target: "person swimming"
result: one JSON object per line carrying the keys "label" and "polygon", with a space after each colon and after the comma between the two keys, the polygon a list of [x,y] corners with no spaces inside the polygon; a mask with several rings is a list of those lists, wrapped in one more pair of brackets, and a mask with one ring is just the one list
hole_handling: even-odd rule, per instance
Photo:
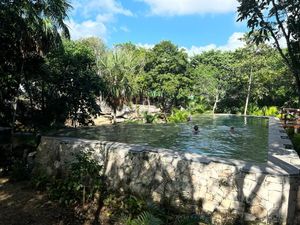
{"label": "person swimming", "polygon": [[194,134],[198,134],[199,132],[199,128],[196,124],[193,129],[194,129],[193,132]]}
{"label": "person swimming", "polygon": [[235,129],[232,125],[232,127],[230,127],[229,134],[233,137],[237,137],[238,136],[236,132],[235,133]]}

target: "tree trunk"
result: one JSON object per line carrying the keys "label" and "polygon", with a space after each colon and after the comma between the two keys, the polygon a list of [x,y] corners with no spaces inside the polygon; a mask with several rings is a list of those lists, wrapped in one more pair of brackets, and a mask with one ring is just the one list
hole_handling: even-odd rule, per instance
{"label": "tree trunk", "polygon": [[148,107],[148,112],[150,112],[150,97],[148,95],[147,99]]}
{"label": "tree trunk", "polygon": [[213,114],[215,114],[215,111],[217,107],[217,104],[219,100],[219,94],[217,93],[215,97],[215,100],[213,108]]}
{"label": "tree trunk", "polygon": [[34,110],[33,99],[31,89],[29,83],[29,81],[27,75],[23,76],[25,77],[25,86],[27,90],[29,98],[30,104],[30,112],[31,114],[30,119],[32,124],[34,124],[32,120],[34,116],[33,113],[34,115]]}
{"label": "tree trunk", "polygon": [[[11,135],[14,135],[14,130],[16,118],[17,106],[17,104],[19,96],[17,94],[17,96],[14,101],[13,104],[13,108],[12,106],[13,110],[13,114],[12,123]],[[19,93],[20,84],[19,85],[17,93],[18,91]]]}
{"label": "tree trunk", "polygon": [[299,70],[295,69],[293,72],[294,76],[296,79],[297,90],[298,96],[298,107],[300,107],[300,68]]}
{"label": "tree trunk", "polygon": [[75,112],[74,125],[75,129],[77,126],[77,109]]}
{"label": "tree trunk", "polygon": [[20,76],[18,82],[18,87],[16,95],[14,99],[13,106],[13,110],[12,127],[11,134],[13,137],[14,133],[14,130],[16,118],[17,108],[17,104],[20,96],[19,95],[21,94],[19,94],[21,87],[21,83],[24,67],[24,56],[23,58],[20,71]]}
{"label": "tree trunk", "polygon": [[117,123],[116,118],[117,114],[117,110],[115,107],[113,110],[113,124],[116,124]]}
{"label": "tree trunk", "polygon": [[250,95],[251,90],[252,78],[252,67],[251,67],[249,79],[247,93],[245,105],[244,111],[244,115],[247,115],[248,106]]}

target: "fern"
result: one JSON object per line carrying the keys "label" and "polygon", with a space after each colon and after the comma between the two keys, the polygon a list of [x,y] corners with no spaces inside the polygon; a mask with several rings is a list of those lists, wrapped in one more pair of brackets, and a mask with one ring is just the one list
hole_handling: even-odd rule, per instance
{"label": "fern", "polygon": [[207,221],[200,216],[198,215],[190,215],[186,216],[183,216],[177,217],[175,224],[176,225],[197,225],[201,222],[206,222],[207,224]]}
{"label": "fern", "polygon": [[152,202],[148,202],[147,205],[147,211],[154,215],[160,216],[164,213],[162,209],[156,204]]}
{"label": "fern", "polygon": [[133,225],[133,219],[132,221],[131,217],[123,215],[122,214],[120,221],[119,222],[123,225]]}
{"label": "fern", "polygon": [[142,212],[136,219],[124,218],[122,221],[124,225],[162,225],[163,223],[160,219],[156,217],[152,214],[150,212],[144,211],[146,212]]}

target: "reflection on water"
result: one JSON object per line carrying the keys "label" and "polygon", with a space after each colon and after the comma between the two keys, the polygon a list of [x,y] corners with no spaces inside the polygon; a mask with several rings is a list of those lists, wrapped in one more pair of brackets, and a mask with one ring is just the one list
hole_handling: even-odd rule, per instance
{"label": "reflection on water", "polygon": [[[267,158],[268,138],[268,120],[263,118],[257,118],[238,116],[230,116],[218,115],[216,116],[201,116],[193,117],[191,122],[176,124],[124,124],[82,128],[74,129],[65,129],[55,133],[54,135],[66,136],[109,141],[113,141],[127,143],[145,143],[150,146],[167,148],[177,150],[188,151],[217,157],[239,159],[247,161],[265,162]],[[193,131],[194,124],[199,126],[199,132],[195,134]],[[234,132],[230,132],[230,127],[234,127]]]}

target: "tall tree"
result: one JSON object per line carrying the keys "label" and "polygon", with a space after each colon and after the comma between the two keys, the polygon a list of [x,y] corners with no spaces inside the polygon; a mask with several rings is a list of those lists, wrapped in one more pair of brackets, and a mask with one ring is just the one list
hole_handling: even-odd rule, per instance
{"label": "tall tree", "polygon": [[203,52],[203,53],[192,58],[191,65],[194,69],[192,71],[194,83],[194,93],[201,95],[207,96],[209,100],[213,102],[213,113],[217,110],[218,104],[225,95],[229,77],[234,73],[234,69],[232,66],[232,55],[230,52],[226,52],[216,51],[212,50],[212,51]]}
{"label": "tall tree", "polygon": [[126,102],[130,101],[132,90],[128,77],[133,73],[135,68],[133,56],[130,52],[121,48],[116,48],[111,51],[107,52],[107,54],[102,58],[98,64],[99,70],[100,75],[103,80],[105,85],[105,89],[103,91],[103,95],[107,103],[113,110],[113,123],[116,123],[116,118],[117,110],[121,110]]}
{"label": "tall tree", "polygon": [[[252,30],[250,33],[254,42],[259,43],[266,41],[273,40],[275,46],[294,76],[296,83],[298,92],[299,102],[300,104],[300,0],[294,0],[239,0],[240,6],[239,4],[238,10],[239,16],[238,21],[247,20],[248,27]],[[282,40],[284,40],[284,44],[282,44]],[[286,47],[288,51],[284,51]]]}
{"label": "tall tree", "polygon": [[188,59],[187,54],[169,41],[163,41],[158,44],[152,49],[147,56],[147,62],[145,66],[146,78],[148,82],[150,90],[157,93],[158,101],[160,107],[164,113],[168,112],[174,106],[178,106],[185,103],[189,94],[189,89],[191,80],[188,75],[187,72]]}
{"label": "tall tree", "polygon": [[[47,60],[46,64],[48,71],[47,83],[44,86],[46,108],[48,116],[52,116],[52,122],[60,122],[64,123],[67,118],[84,125],[91,121],[91,116],[97,116],[100,112],[100,108],[96,101],[103,87],[103,83],[97,72],[95,54],[94,50],[83,40],[77,41],[71,41],[65,40],[63,43],[63,47],[50,52],[47,56]],[[42,87],[40,85],[39,89],[42,96]]]}
{"label": "tall tree", "polygon": [[[60,30],[68,37],[69,33],[64,21],[67,16],[67,12],[70,6],[67,0],[52,0],[34,1],[30,0],[18,1],[3,0],[0,4],[0,53],[0,95],[7,104],[1,105],[1,107],[7,107],[9,103],[15,102],[20,90],[21,84],[24,88],[29,96],[32,109],[32,97],[30,79],[29,75],[26,71],[26,62],[34,60],[39,61],[50,49],[60,43]],[[5,86],[11,85],[7,88],[2,88],[2,85]]]}

